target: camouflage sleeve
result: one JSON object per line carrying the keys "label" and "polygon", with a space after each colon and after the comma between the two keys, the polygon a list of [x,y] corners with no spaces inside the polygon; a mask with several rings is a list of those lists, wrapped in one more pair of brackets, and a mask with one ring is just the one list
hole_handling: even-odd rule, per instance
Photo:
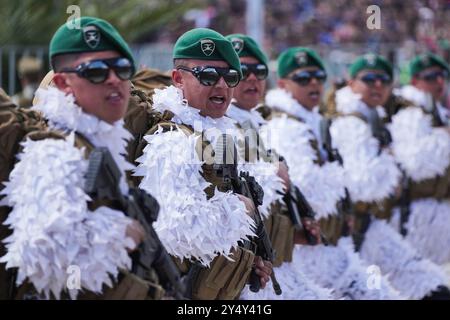
{"label": "camouflage sleeve", "polygon": [[265,105],[260,105],[260,106],[256,108],[256,111],[260,113],[262,117],[266,120],[270,120],[271,119],[272,109],[269,107]]}
{"label": "camouflage sleeve", "polygon": [[161,120],[161,114],[153,109],[151,98],[142,91],[137,89],[132,89],[131,96],[127,112],[124,119],[125,121],[125,128],[133,135],[133,139],[130,142],[127,148],[128,161],[134,164],[136,159],[142,155],[142,151],[146,144],[145,140],[143,140],[144,135],[157,123]]}
{"label": "camouflage sleeve", "polygon": [[15,106],[10,97],[6,94],[2,88],[0,88],[0,111],[2,111],[4,110],[2,109],[15,107]]}
{"label": "camouflage sleeve", "polygon": [[141,70],[136,73],[132,80],[134,86],[138,89],[142,91],[148,96],[152,96],[156,88],[160,89],[164,87],[172,85],[171,76],[169,72],[161,72],[160,70],[147,68]]}

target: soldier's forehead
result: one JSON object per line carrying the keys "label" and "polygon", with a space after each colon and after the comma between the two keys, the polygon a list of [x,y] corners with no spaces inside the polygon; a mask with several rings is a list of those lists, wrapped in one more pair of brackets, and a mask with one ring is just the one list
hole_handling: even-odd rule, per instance
{"label": "soldier's forehead", "polygon": [[425,73],[430,71],[434,71],[443,70],[445,69],[440,66],[436,65],[432,66],[431,66],[422,70],[420,73]]}
{"label": "soldier's forehead", "polygon": [[240,57],[240,61],[243,63],[259,63],[259,60],[257,58],[250,56],[246,56],[244,57]]}
{"label": "soldier's forehead", "polygon": [[79,55],[75,61],[74,60],[74,64],[78,64],[92,60],[99,59],[105,59],[118,57],[123,56],[117,51],[113,50],[109,50],[107,51],[88,52],[80,53]]}
{"label": "soldier's forehead", "polygon": [[311,71],[320,70],[320,68],[316,66],[309,66],[305,67],[301,67],[294,70],[289,74],[294,74],[298,72],[305,71]]}
{"label": "soldier's forehead", "polygon": [[229,65],[226,61],[222,60],[213,60],[193,59],[188,59],[188,64],[193,67],[196,66],[208,66],[225,67],[229,67]]}
{"label": "soldier's forehead", "polygon": [[375,69],[364,69],[359,72],[358,71],[358,75],[370,73],[383,74],[387,74],[387,72],[383,70]]}

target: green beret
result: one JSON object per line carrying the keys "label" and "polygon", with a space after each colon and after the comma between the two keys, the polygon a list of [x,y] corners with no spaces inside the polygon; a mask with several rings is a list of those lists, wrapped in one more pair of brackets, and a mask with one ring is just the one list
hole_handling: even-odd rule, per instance
{"label": "green beret", "polygon": [[307,67],[311,66],[315,66],[325,71],[324,65],[321,59],[317,53],[313,50],[309,48],[301,47],[294,47],[288,49],[281,53],[278,59],[278,77],[283,78],[293,71],[299,68]]}
{"label": "green beret", "polygon": [[[104,20],[91,17],[82,17],[63,24],[56,32],[51,40],[49,50],[50,59],[56,55],[65,54],[102,51],[113,50],[117,51],[127,58],[135,65],[134,58],[128,45],[115,28],[111,24]],[[79,23],[80,28],[76,28]]]}
{"label": "green beret", "polygon": [[187,59],[210,60],[222,60],[227,62],[230,66],[232,68],[238,71],[241,77],[242,77],[241,67],[239,58],[230,41],[226,39],[223,35],[213,30],[206,28],[196,28],[184,33],[176,42],[173,51],[173,59]]}
{"label": "green beret", "polygon": [[376,70],[385,71],[392,79],[393,75],[393,70],[392,66],[386,59],[379,55],[370,53],[364,55],[357,58],[349,68],[349,74],[353,79],[360,71],[369,69],[372,70]]}
{"label": "green beret", "polygon": [[253,38],[242,34],[232,34],[225,37],[232,43],[233,47],[239,56],[240,57],[253,57],[257,59],[261,63],[268,66],[268,61],[267,57]]}
{"label": "green beret", "polygon": [[428,53],[420,55],[419,55],[414,58],[410,63],[410,75],[413,76],[425,69],[430,67],[437,66],[438,66],[449,72],[450,72],[450,68],[448,64],[440,57],[432,53]]}

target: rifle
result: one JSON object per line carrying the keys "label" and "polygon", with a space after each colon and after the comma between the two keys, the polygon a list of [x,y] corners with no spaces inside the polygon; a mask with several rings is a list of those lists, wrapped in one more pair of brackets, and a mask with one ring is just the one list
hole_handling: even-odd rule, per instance
{"label": "rifle", "polygon": [[432,125],[437,127],[441,127],[445,126],[445,124],[441,117],[439,113],[438,107],[436,101],[436,100],[429,96],[429,100],[431,99],[430,103],[432,104],[432,109],[431,113],[432,117]]}
{"label": "rifle", "polygon": [[[274,252],[270,239],[268,235],[261,215],[257,207],[262,204],[264,191],[254,178],[247,172],[241,172],[238,175],[237,164],[237,151],[232,138],[223,133],[218,139],[215,150],[215,160],[214,169],[217,175],[223,178],[226,189],[242,195],[252,200],[255,206],[255,212],[254,217],[256,228],[255,232],[256,236],[255,240],[256,246],[256,255],[262,257],[262,259],[274,262]],[[253,269],[250,278],[250,290],[257,293],[260,289],[260,279]],[[281,295],[282,291],[273,271],[271,272],[271,278],[274,291],[277,295]],[[229,159],[230,155],[232,155],[233,159]]]}
{"label": "rifle", "polygon": [[348,219],[350,219],[354,217],[355,216],[353,203],[350,197],[350,196],[349,192],[347,188],[345,188],[345,197],[341,200],[338,202],[337,207],[338,213],[344,217],[344,224],[343,224],[341,232],[344,237],[351,235],[354,232],[350,228],[348,224]]}
{"label": "rifle", "polygon": [[129,217],[136,220],[141,224],[145,231],[146,237],[136,251],[131,254],[133,261],[132,272],[142,278],[146,277],[151,268],[155,270],[166,291],[170,292],[176,299],[184,299],[185,289],[180,279],[180,274],[175,264],[165,249],[152,225],[157,218],[159,209],[159,205],[154,198],[141,189],[131,188],[128,196],[124,196],[119,188],[119,184],[121,173],[108,149],[104,147],[93,149],[89,157],[89,164],[86,176],[85,189],[86,193],[92,198],[96,198],[100,199],[104,198],[112,200],[119,203],[124,213]]}
{"label": "rifle", "polygon": [[[303,194],[298,187],[294,186],[293,191],[295,192],[295,196],[294,200],[297,204],[298,210],[302,219],[309,219],[314,221],[316,214]],[[317,240],[315,236],[314,236],[305,228],[303,228],[309,244],[313,245],[317,244]],[[321,231],[320,235],[321,241],[324,245],[329,245],[328,241]]]}
{"label": "rifle", "polygon": [[322,138],[322,144],[323,148],[326,152],[327,156],[327,160],[331,162],[338,161],[338,162],[342,167],[343,163],[343,160],[341,156],[336,148],[333,148],[332,144],[331,135],[329,129],[331,125],[331,119],[325,118],[323,118],[320,123],[320,134]]}
{"label": "rifle", "polygon": [[402,236],[406,236],[407,234],[406,223],[408,222],[410,214],[410,205],[411,201],[410,196],[410,180],[404,171],[402,173],[402,178],[401,182],[402,188],[399,204],[400,202],[400,232]]}
{"label": "rifle", "polygon": [[[327,160],[331,162],[337,161],[343,167],[343,160],[340,154],[336,148],[333,148],[332,144],[331,135],[329,130],[331,123],[331,119],[323,118],[320,124],[320,130],[323,143],[322,142],[323,147],[326,152],[327,156]],[[355,214],[354,209],[353,202],[350,196],[350,194],[347,188],[345,188],[345,198],[338,202],[337,207],[338,212],[344,219],[344,223],[341,232],[343,236],[348,236],[353,232],[348,225],[348,220],[354,218]]]}
{"label": "rifle", "polygon": [[[283,201],[287,207],[288,213],[295,230],[299,231],[303,230],[308,243],[311,245],[316,245],[317,241],[316,237],[309,232],[306,228],[304,228],[302,219],[304,220],[306,219],[315,220],[316,214],[298,187],[294,185],[291,181],[289,181],[290,187],[287,192],[283,194]],[[321,232],[320,236],[323,244],[328,245],[328,242],[325,236]],[[279,161],[286,163],[284,158],[281,156],[279,156]]]}

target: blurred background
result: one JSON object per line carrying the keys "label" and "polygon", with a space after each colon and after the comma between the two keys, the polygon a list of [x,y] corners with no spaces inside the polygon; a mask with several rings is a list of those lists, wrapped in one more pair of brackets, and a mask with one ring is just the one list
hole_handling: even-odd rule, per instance
{"label": "blurred background", "polygon": [[[67,9],[71,5],[79,5],[81,16],[96,16],[107,20],[113,24],[130,44],[140,66],[168,70],[171,66],[171,50],[174,43],[181,34],[194,27],[209,27],[225,35],[232,33],[246,33],[257,39],[263,46],[272,61],[272,71],[275,71],[277,55],[286,48],[292,46],[311,46],[324,57],[332,81],[345,77],[347,67],[357,55],[368,52],[376,52],[385,55],[395,66],[397,84],[408,83],[407,63],[417,52],[434,51],[450,62],[450,0],[308,0],[125,0],[84,0],[0,0],[0,20],[2,24],[0,31],[0,86],[11,95],[22,90],[22,74],[28,70],[42,69],[44,75],[48,70],[48,44],[55,30],[72,15]],[[381,28],[373,30],[367,29],[366,22],[370,14],[365,11],[369,5],[378,5],[381,10]],[[37,57],[41,63],[27,61],[20,63],[23,56]]]}

